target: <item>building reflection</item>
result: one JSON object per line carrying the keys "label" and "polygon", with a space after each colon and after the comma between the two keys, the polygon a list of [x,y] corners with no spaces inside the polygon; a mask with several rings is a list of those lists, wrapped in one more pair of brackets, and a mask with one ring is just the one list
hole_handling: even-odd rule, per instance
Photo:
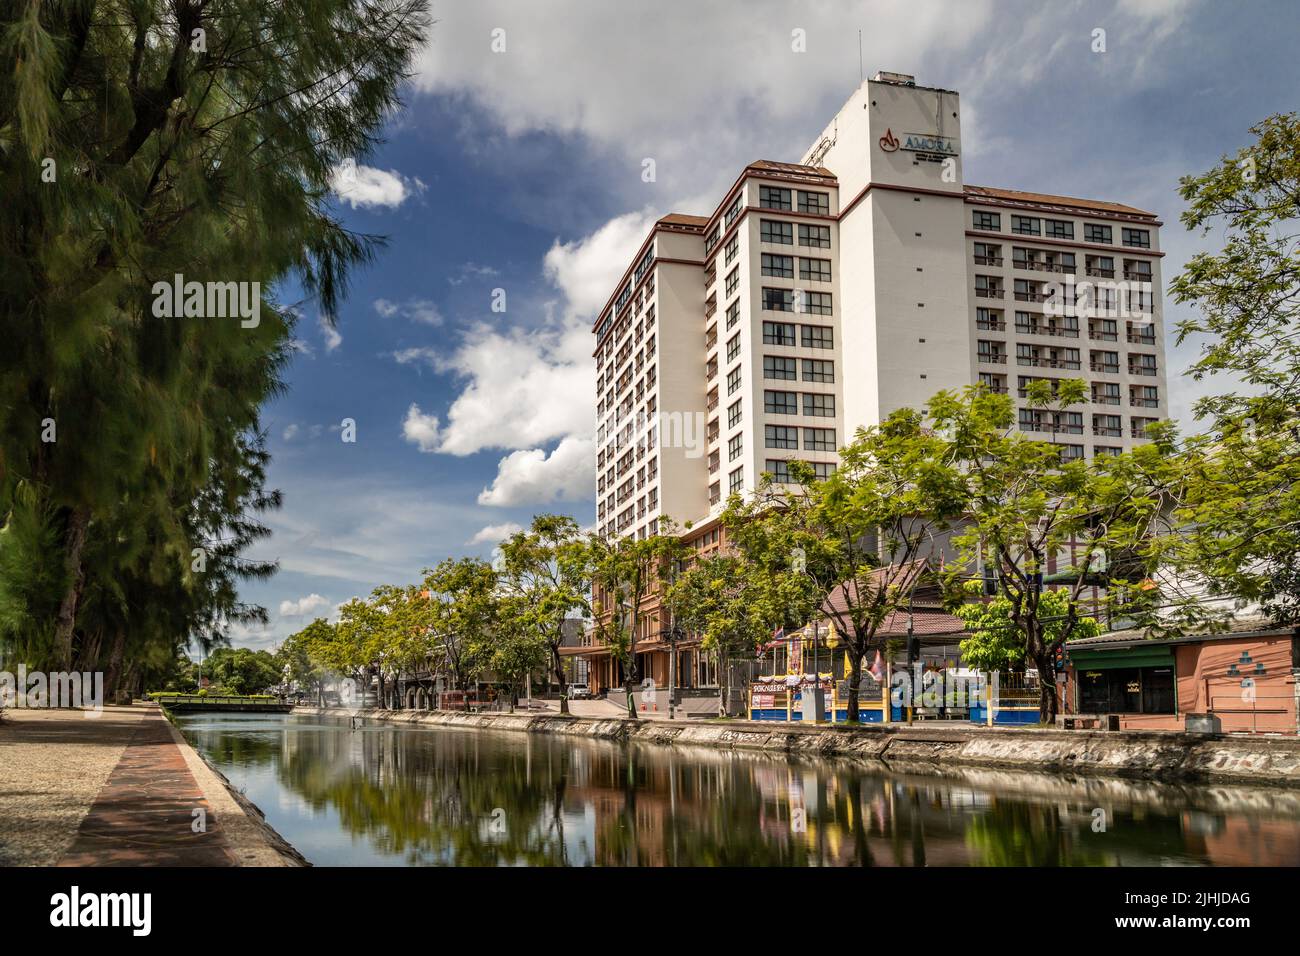
{"label": "building reflection", "polygon": [[[369,726],[354,731],[344,724],[288,720],[279,725],[263,721],[253,729],[217,720],[185,729],[221,768],[263,768],[276,784],[279,808],[336,828],[386,862],[409,865],[648,866],[1024,866],[1202,864],[1225,865],[1294,865],[1300,862],[1300,794],[1243,788],[1166,786],[1149,782],[959,769],[940,775],[931,767],[893,767],[835,760],[815,764],[766,754],[606,742],[541,735]],[[263,807],[274,826],[278,807]]]}

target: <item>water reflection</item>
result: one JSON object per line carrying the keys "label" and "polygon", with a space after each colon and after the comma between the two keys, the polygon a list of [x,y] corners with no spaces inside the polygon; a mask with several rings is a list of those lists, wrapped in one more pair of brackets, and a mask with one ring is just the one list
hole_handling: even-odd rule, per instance
{"label": "water reflection", "polygon": [[350,730],[347,723],[288,717],[194,715],[181,719],[185,734],[264,810],[270,823],[314,863],[411,865],[794,866],[1297,865],[1300,861],[1300,793],[1220,786],[1191,788],[1109,779],[966,770],[938,775],[929,767],[874,767],[855,762],[806,763],[768,755],[637,745],[539,735],[382,726]]}

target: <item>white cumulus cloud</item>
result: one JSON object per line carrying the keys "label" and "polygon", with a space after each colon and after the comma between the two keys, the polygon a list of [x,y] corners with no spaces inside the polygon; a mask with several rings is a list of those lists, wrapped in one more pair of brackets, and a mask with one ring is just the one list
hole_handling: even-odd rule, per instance
{"label": "white cumulus cloud", "polygon": [[279,606],[279,616],[287,618],[301,618],[311,616],[327,608],[332,607],[332,601],[319,594],[314,592],[297,600],[283,600]]}
{"label": "white cumulus cloud", "polygon": [[394,170],[383,170],[348,161],[341,164],[333,170],[330,180],[330,187],[340,199],[354,208],[396,208],[414,193],[423,190],[424,184],[417,178],[409,178]]}
{"label": "white cumulus cloud", "polygon": [[481,505],[502,506],[518,506],[528,504],[547,504],[559,501],[578,501],[593,498],[595,491],[595,441],[589,438],[566,437],[548,456],[542,449],[518,450],[503,458],[498,465],[498,473],[492,484],[480,493],[477,500]]}
{"label": "white cumulus cloud", "polygon": [[495,545],[524,529],[516,522],[506,522],[500,524],[488,525],[479,530],[467,543],[468,545],[489,544]]}

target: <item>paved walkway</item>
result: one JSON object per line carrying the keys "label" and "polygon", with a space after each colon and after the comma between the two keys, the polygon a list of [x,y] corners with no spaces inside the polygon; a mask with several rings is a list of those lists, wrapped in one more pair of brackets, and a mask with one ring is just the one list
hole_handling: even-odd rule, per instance
{"label": "paved walkway", "polygon": [[264,826],[242,808],[213,771],[187,746],[155,705],[107,706],[97,719],[74,710],[8,709],[0,720],[0,865],[127,866],[147,865],[178,866],[285,865],[285,854],[275,847]]}
{"label": "paved walkway", "polygon": [[125,751],[80,824],[74,843],[58,862],[58,866],[229,866],[235,863],[213,809],[197,783],[172,735],[171,726],[156,709],[139,721]]}

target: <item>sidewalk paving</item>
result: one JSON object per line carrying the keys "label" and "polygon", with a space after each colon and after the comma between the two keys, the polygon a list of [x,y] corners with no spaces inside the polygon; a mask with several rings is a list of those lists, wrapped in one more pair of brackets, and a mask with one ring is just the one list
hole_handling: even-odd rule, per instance
{"label": "sidewalk paving", "polygon": [[[75,710],[8,709],[0,723],[0,864],[87,866],[110,865],[233,866],[237,860],[203,788],[197,781],[172,729],[157,706],[107,706],[97,719]],[[194,833],[195,809],[203,810],[205,831]]]}

